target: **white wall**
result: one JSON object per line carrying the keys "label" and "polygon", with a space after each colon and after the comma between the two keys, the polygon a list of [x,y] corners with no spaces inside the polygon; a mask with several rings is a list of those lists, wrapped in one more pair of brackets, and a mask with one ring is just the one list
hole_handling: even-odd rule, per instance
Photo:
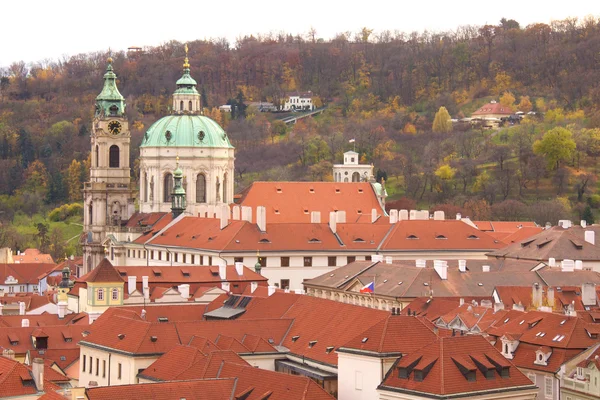
{"label": "white wall", "polygon": [[338,352],[338,391],[339,399],[348,400],[373,400],[379,398],[376,388],[382,382],[383,378],[395,360],[397,358],[389,359],[382,359],[374,357]]}

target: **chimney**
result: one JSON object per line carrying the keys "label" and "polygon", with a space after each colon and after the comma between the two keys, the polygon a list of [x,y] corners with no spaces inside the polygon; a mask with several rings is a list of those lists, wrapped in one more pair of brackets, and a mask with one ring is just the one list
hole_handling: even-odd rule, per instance
{"label": "chimney", "polygon": [[586,220],[582,220],[580,221],[581,227],[585,229],[587,225],[587,221]]}
{"label": "chimney", "polygon": [[239,276],[243,276],[244,275],[243,271],[244,267],[242,262],[235,262],[235,266],[236,272]]}
{"label": "chimney", "polygon": [[228,205],[224,204],[221,205],[220,220],[220,228],[221,230],[228,226],[229,221],[230,213],[230,211]]}
{"label": "chimney", "polygon": [[435,211],[433,215],[434,215],[434,220],[445,220],[445,215],[444,211]]}
{"label": "chimney", "polygon": [[482,268],[482,272],[490,272],[490,265],[483,265]]}
{"label": "chimney", "polygon": [[336,217],[337,223],[346,223],[346,211],[341,210],[336,212]]}
{"label": "chimney", "polygon": [[311,223],[317,223],[317,224],[321,223],[321,215],[320,211],[312,211],[311,214]]}
{"label": "chimney", "polygon": [[390,224],[394,224],[398,222],[398,210],[392,209],[394,210],[390,210],[389,220]]}
{"label": "chimney", "polygon": [[136,289],[136,285],[137,277],[135,276],[128,276],[128,294],[131,295]]}
{"label": "chimney", "polygon": [[417,215],[418,211],[416,210],[410,210],[409,214],[409,218],[410,220],[414,220],[417,219]]}
{"label": "chimney", "polygon": [[7,358],[13,360],[15,359],[15,355],[13,350],[9,349],[4,349],[2,352],[2,357]]}
{"label": "chimney", "polygon": [[462,218],[462,217],[461,213],[456,213],[456,220],[461,220]]}
{"label": "chimney", "polygon": [[258,282],[251,282],[251,293],[254,293],[256,290],[258,286]]}
{"label": "chimney", "polygon": [[555,304],[554,291],[555,290],[551,287],[548,287],[547,290],[547,303],[550,308],[553,309]]}
{"label": "chimney", "polygon": [[207,206],[207,218],[214,218],[215,216],[215,206],[210,204],[208,205]]}
{"label": "chimney", "polygon": [[371,211],[371,223],[375,223],[377,219],[377,211],[374,207]]}
{"label": "chimney", "polygon": [[217,205],[215,206],[214,207],[214,215],[215,219],[220,219],[222,214],[222,210],[220,206],[221,205]]}
{"label": "chimney", "polygon": [[399,211],[399,217],[398,221],[408,220],[409,218],[409,214],[408,210],[404,209],[403,209]]}
{"label": "chimney", "polygon": [[227,268],[226,264],[221,263],[218,267],[219,267],[219,275],[221,280],[225,281],[227,278]]}
{"label": "chimney", "polygon": [[559,220],[558,223],[558,225],[565,229],[567,229],[571,227],[572,226],[572,222],[569,220]]}
{"label": "chimney", "polygon": [[334,234],[336,234],[337,224],[337,220],[336,213],[337,212],[333,211],[329,213],[329,226],[331,230]]}
{"label": "chimney", "polygon": [[388,264],[392,264],[393,262],[393,258],[390,256],[386,256],[385,259],[385,263]]}
{"label": "chimney", "polygon": [[227,291],[225,292],[230,292],[230,283],[228,282],[222,282],[221,285],[222,290]]}
{"label": "chimney", "polygon": [[373,262],[377,262],[381,263],[384,260],[383,255],[376,254],[371,256],[371,261]]}
{"label": "chimney", "polygon": [[491,300],[483,299],[480,303],[481,307],[487,308],[491,309],[493,305]]}
{"label": "chimney", "polygon": [[556,266],[556,262],[555,258],[549,258],[549,260],[548,264],[550,267],[554,267]]}
{"label": "chimney", "polygon": [[257,207],[256,216],[256,220],[258,227],[261,232],[266,232],[266,208],[263,206],[259,206]]}
{"label": "chimney", "polygon": [[276,291],[277,288],[274,286],[269,285],[268,288],[268,295],[269,297],[273,295]]}
{"label": "chimney", "polygon": [[459,306],[460,306],[464,305],[465,301],[464,302],[464,298],[460,298],[459,301]]}
{"label": "chimney", "polygon": [[442,260],[434,260],[434,268],[437,273],[442,280],[447,280],[447,272],[448,266],[446,261]]}
{"label": "chimney", "polygon": [[21,327],[28,327],[30,326],[30,322],[29,319],[24,319],[26,318],[22,319]]}
{"label": "chimney", "polygon": [[538,309],[542,304],[542,299],[543,293],[542,289],[538,283],[534,283],[532,286],[532,306],[536,309]]}
{"label": "chimney", "polygon": [[3,314],[3,308],[4,306],[1,302],[0,305],[0,316],[4,315]]}
{"label": "chimney", "polygon": [[142,286],[143,295],[146,300],[150,299],[149,298],[149,280],[148,276],[142,276],[143,285]]}
{"label": "chimney", "polygon": [[19,315],[25,315],[25,310],[26,312],[25,306],[26,306],[24,302],[20,302],[18,303],[19,305]]}
{"label": "chimney", "polygon": [[505,307],[503,302],[501,300],[500,302],[494,303],[494,312],[495,312],[499,311],[504,310]]}
{"label": "chimney", "polygon": [[575,260],[575,269],[578,270],[582,270],[583,268],[583,264],[582,260]]}
{"label": "chimney", "polygon": [[520,304],[513,304],[513,305],[512,309],[518,311],[523,311],[521,312],[525,311],[525,309],[523,305],[519,303]]}
{"label": "chimney", "polygon": [[235,205],[233,206],[232,215],[232,220],[240,220],[241,214],[240,206],[239,205]]}
{"label": "chimney", "polygon": [[190,296],[190,285],[188,284],[180,284],[182,285],[178,285],[178,291],[179,291],[182,298],[187,300]]}
{"label": "chimney", "polygon": [[60,319],[64,319],[66,314],[67,308],[67,302],[63,301],[59,301],[57,304],[58,318]]}
{"label": "chimney", "polygon": [[241,219],[243,220],[251,223],[252,221],[252,208],[248,206],[242,206],[241,209]]}
{"label": "chimney", "polygon": [[562,272],[573,272],[575,268],[575,262],[572,260],[566,259],[561,262],[561,268]]}
{"label": "chimney", "polygon": [[585,231],[584,236],[586,242],[591,244],[594,245],[595,245],[595,231],[588,230],[590,231]]}
{"label": "chimney", "polygon": [[40,358],[34,358],[32,365],[32,373],[35,384],[37,391],[43,391],[44,385],[43,386],[44,378],[44,360]]}
{"label": "chimney", "polygon": [[466,272],[466,260],[458,260],[459,267],[459,271],[462,272]]}
{"label": "chimney", "polygon": [[584,306],[595,306],[596,304],[596,293],[595,284],[593,283],[583,283],[582,286],[581,296],[582,302]]}
{"label": "chimney", "polygon": [[419,268],[425,268],[426,266],[426,260],[424,259],[416,259],[415,262],[416,267]]}

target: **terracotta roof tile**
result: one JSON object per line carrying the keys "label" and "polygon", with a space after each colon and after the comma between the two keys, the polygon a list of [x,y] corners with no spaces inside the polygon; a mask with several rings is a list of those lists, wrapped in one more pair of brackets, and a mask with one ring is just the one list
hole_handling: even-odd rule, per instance
{"label": "terracotta roof tile", "polygon": [[83,282],[124,282],[124,280],[119,273],[113,266],[108,259],[104,258],[92,271],[78,279]]}
{"label": "terracotta roof tile", "polygon": [[86,389],[87,400],[141,399],[168,400],[173,400],[173,393],[176,393],[177,398],[184,398],[188,400],[224,400],[233,398],[236,383],[234,378],[228,379],[218,379],[153,383],[91,388]]}

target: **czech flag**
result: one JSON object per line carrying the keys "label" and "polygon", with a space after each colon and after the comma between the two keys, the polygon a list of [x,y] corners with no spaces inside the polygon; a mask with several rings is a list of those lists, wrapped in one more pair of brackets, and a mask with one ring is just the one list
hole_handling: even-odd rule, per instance
{"label": "czech flag", "polygon": [[373,293],[374,291],[374,282],[371,282],[360,289],[360,293]]}

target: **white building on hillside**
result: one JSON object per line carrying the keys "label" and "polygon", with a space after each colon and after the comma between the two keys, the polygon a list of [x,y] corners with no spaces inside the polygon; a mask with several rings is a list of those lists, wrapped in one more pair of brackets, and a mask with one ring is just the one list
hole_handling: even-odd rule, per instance
{"label": "white building on hillside", "polygon": [[352,151],[348,151],[344,153],[344,164],[335,164],[333,167],[334,182],[350,182],[373,181],[374,179],[373,171],[374,167],[372,164],[359,164],[359,153]]}

